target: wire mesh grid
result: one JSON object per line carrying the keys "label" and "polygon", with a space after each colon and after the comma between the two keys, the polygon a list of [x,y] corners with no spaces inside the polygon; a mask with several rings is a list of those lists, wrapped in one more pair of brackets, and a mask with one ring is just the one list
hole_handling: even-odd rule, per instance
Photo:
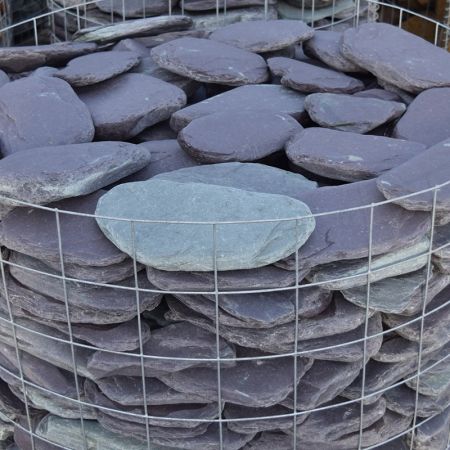
{"label": "wire mesh grid", "polygon": [[[17,206],[43,211],[54,217],[59,268],[57,272],[38,270],[9,260],[5,254],[0,252],[1,291],[6,307],[6,315],[0,315],[0,327],[8,327],[10,335],[6,342],[14,347],[17,370],[10,370],[0,365],[0,373],[17,383],[23,395],[26,420],[19,423],[6,417],[1,419],[12,421],[16,428],[29,437],[29,449],[58,448],[70,450],[74,448],[55,443],[36,432],[33,420],[33,403],[30,396],[30,389],[74,405],[78,409],[79,427],[76,450],[95,448],[86,426],[92,419],[91,411],[112,413],[124,420],[133,419],[145,426],[145,435],[139,438],[143,449],[159,449],[152,436],[153,424],[187,423],[217,426],[217,449],[228,449],[223,429],[230,423],[260,422],[282,419],[292,422],[290,437],[293,449],[311,448],[297,432],[298,419],[304,416],[345,406],[358,405],[359,411],[358,440],[352,450],[379,448],[402,437],[408,436],[408,448],[414,450],[417,430],[440,413],[419,419],[420,383],[421,377],[449,359],[448,354],[424,367],[424,336],[427,318],[444,313],[450,306],[450,298],[432,309],[428,309],[430,284],[433,266],[433,255],[449,247],[450,242],[435,244],[436,213],[440,190],[450,187],[450,181],[432,188],[377,203],[314,214],[308,216],[249,221],[206,222],[194,221],[154,221],[131,219],[124,217],[111,217],[61,210],[14,200]],[[356,274],[327,280],[304,283],[300,257],[301,249],[295,252],[294,264],[295,282],[288,286],[259,289],[221,289],[221,274],[218,259],[218,242],[224,226],[246,224],[290,222],[297,236],[302,222],[309,219],[362,212],[366,212],[367,228],[367,262],[363,271]],[[407,330],[416,325],[419,331],[415,369],[399,381],[371,392],[366,392],[366,364],[361,363],[361,391],[355,398],[348,398],[340,402],[302,410],[298,406],[298,395],[296,387],[299,379],[299,366],[305,358],[314,358],[315,354],[354,345],[362,346],[362,361],[366,362],[370,358],[368,344],[401,329]],[[137,259],[136,228],[155,223],[167,225],[191,225],[208,228],[211,238],[212,290],[166,290],[140,287],[139,274],[142,267]],[[291,350],[272,354],[266,353],[254,356],[224,357],[222,353],[221,295],[266,294],[288,291],[295,292],[294,336]],[[145,354],[141,315],[143,311],[141,296],[148,293],[160,295],[211,295],[214,300],[214,319],[211,326],[215,336],[215,357],[179,357]],[[100,283],[67,275],[62,220],[76,216],[89,220],[102,220],[122,222],[129,225],[133,276],[134,282],[132,286],[110,283]],[[361,338],[305,350],[299,349],[299,314],[301,290],[313,287],[325,287],[329,284],[353,279],[364,280],[365,296],[363,328]],[[74,334],[71,313],[72,308],[70,290],[72,283],[85,286],[104,287],[133,293],[135,300],[135,315],[139,348],[133,352],[115,350],[93,345],[79,339]],[[222,378],[224,366],[249,361],[292,360],[292,413],[232,418],[224,417],[223,408]],[[147,399],[147,388],[146,365],[148,361],[195,363],[215,368],[217,413],[215,418],[193,418],[150,415]],[[373,268],[373,243],[377,212],[383,206],[396,203],[400,200],[425,194],[432,195],[427,249],[407,258],[388,265]],[[99,405],[85,399],[82,382],[86,375],[83,365],[82,351],[98,352],[137,359],[140,367],[140,388],[143,413]],[[419,313],[395,326],[373,332],[370,327],[370,319],[375,312],[371,307],[371,289],[379,273],[403,263],[419,258],[426,259],[424,285]],[[58,280],[62,284],[64,312],[67,328],[66,337],[44,333],[21,323],[8,287],[10,270],[14,267],[23,271]],[[372,402],[385,393],[408,382],[416,384],[413,412],[409,426],[375,445],[366,445],[364,441],[365,411]],[[28,333],[29,337],[57,344],[68,356],[65,369],[72,373],[75,395],[69,396],[44,387],[30,380],[23,366],[23,354],[30,351],[24,338]],[[399,28],[405,14],[414,14],[400,7],[370,0],[368,11],[374,14],[379,6],[391,7],[399,11]],[[439,45],[439,37],[448,33],[447,26],[421,16],[435,24],[435,45]],[[77,21],[82,26],[82,12],[92,1],[75,6]],[[38,44],[36,21],[43,16],[32,19]],[[352,20],[356,26],[361,17],[358,13]],[[67,11],[75,9],[73,4],[59,10]],[[222,12],[217,0],[217,16]],[[173,11],[169,0],[169,14]],[[51,17],[54,11],[44,16]],[[264,5],[267,12],[268,0]]]}

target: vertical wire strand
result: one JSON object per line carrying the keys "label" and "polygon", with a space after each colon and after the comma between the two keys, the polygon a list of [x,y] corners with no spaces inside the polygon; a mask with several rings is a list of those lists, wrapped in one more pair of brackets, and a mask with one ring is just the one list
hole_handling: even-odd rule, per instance
{"label": "vertical wire strand", "polygon": [[130,220],[130,225],[132,249],[133,268],[135,284],[136,303],[138,330],[141,371],[141,375],[143,398],[144,411],[145,417],[146,435],[147,449],[151,450],[150,434],[150,430],[148,414],[147,396],[146,387],[145,364],[141,321],[140,312],[140,297],[138,275],[136,253],[136,239],[135,222]]}
{"label": "vertical wire strand", "polygon": [[122,21],[125,22],[126,20],[126,13],[125,4],[125,0],[122,0]]}
{"label": "vertical wire strand", "polygon": [[64,16],[64,33],[65,41],[68,41],[68,35],[67,18],[67,12],[68,12],[66,8],[67,7],[66,2],[66,0],[63,0]]}
{"label": "vertical wire strand", "polygon": [[168,0],[168,7],[169,5],[168,11],[170,17],[172,15],[172,11],[173,7],[172,4],[172,0]]}
{"label": "vertical wire strand", "polygon": [[[294,342],[294,384],[293,399],[294,403],[293,430],[293,449],[296,450],[297,448],[297,422],[298,400],[297,386],[298,368],[298,338],[299,316],[299,282],[300,284],[299,275],[299,250],[297,247],[295,255],[295,319]],[[298,218],[295,222],[295,242],[299,242],[299,231]]]}
{"label": "vertical wire strand", "polygon": [[363,442],[364,406],[365,395],[366,373],[367,345],[369,318],[370,304],[371,282],[372,251],[373,243],[373,229],[374,207],[373,202],[370,207],[369,228],[368,258],[367,282],[366,297],[365,320],[364,330],[363,349],[362,383],[360,409],[360,418],[358,442],[358,450],[362,449]]}
{"label": "vertical wire strand", "polygon": [[355,16],[356,23],[356,27],[360,26],[359,25],[360,6],[360,1],[362,0],[356,0],[356,18]]}
{"label": "vertical wire strand", "polygon": [[60,261],[61,279],[63,287],[63,292],[65,309],[71,352],[72,363],[74,374],[75,385],[80,414],[80,425],[82,434],[83,448],[86,450],[88,449],[86,433],[84,424],[83,411],[83,406],[81,403],[81,397],[76,359],[76,354],[73,339],[72,324],[71,324],[69,303],[65,272],[61,229],[60,222],[60,214],[58,208],[55,208],[55,216],[57,229],[58,247]]}
{"label": "vertical wire strand", "polygon": [[219,435],[219,449],[223,450],[223,432],[222,409],[222,400],[221,377],[221,366],[220,343],[220,335],[219,312],[219,295],[220,293],[218,283],[217,247],[217,224],[213,224],[213,254],[214,280],[215,313],[216,352],[217,358],[217,384],[218,390],[217,394],[218,401]]}
{"label": "vertical wire strand", "polygon": [[27,389],[23,372],[23,368],[21,360],[16,328],[14,320],[14,316],[12,312],[12,308],[7,287],[5,270],[3,256],[1,249],[0,250],[0,268],[6,303],[10,322],[12,330],[12,334],[18,365],[18,370],[24,397],[25,410],[28,424],[28,434],[30,435],[31,449],[35,450],[35,435],[33,431],[29,405],[28,402],[28,396]]}
{"label": "vertical wire strand", "polygon": [[266,21],[268,18],[268,9],[269,5],[268,4],[268,0],[265,0],[264,3],[264,16]]}
{"label": "vertical wire strand", "polygon": [[430,277],[431,279],[432,263],[431,265],[433,247],[435,223],[436,205],[438,188],[433,190],[433,198],[431,220],[430,241],[430,245],[427,257],[427,267],[425,284],[420,325],[418,357],[417,362],[417,375],[415,383],[416,388],[415,391],[415,399],[413,421],[411,432],[410,450],[413,450],[414,446],[415,430],[417,422],[417,418],[419,399],[419,387],[422,361],[423,341],[423,337],[425,322],[425,317],[426,311]]}
{"label": "vertical wire strand", "polygon": [[77,27],[78,32],[81,28],[80,12],[80,8],[78,5],[76,8],[77,25]]}
{"label": "vertical wire strand", "polygon": [[34,39],[36,47],[38,45],[39,45],[38,31],[37,27],[37,23],[36,19],[33,19],[34,38]]}

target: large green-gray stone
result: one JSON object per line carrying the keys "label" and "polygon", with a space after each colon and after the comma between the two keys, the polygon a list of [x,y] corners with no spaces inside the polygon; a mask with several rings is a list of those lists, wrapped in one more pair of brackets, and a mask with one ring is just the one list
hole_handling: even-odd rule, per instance
{"label": "large green-gray stone", "polygon": [[[118,186],[109,191],[98,203],[96,212],[98,216],[120,217],[133,220],[158,221],[162,223],[135,223],[135,242],[136,260],[161,270],[206,271],[214,270],[216,258],[218,270],[250,269],[267,265],[291,254],[304,244],[313,230],[315,222],[308,208],[302,202],[283,196],[250,192],[232,188],[196,183],[180,183],[163,180],[150,180],[145,182],[131,183]],[[133,245],[131,241],[130,223],[97,217],[97,222],[107,237],[126,254],[133,255]],[[212,225],[220,221],[248,221],[252,220],[271,220],[261,223]],[[199,224],[173,223],[169,225],[163,221],[185,222],[194,221],[206,221],[212,224]],[[216,232],[216,242],[213,237],[213,227]],[[302,219],[278,221],[293,218]],[[194,241],[198,244],[191,246]]]}

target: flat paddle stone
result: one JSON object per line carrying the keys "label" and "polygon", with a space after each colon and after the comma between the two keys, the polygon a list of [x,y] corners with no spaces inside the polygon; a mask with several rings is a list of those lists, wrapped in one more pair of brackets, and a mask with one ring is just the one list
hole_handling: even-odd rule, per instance
{"label": "flat paddle stone", "polygon": [[214,31],[209,37],[210,39],[244,49],[256,53],[262,53],[275,51],[283,49],[297,43],[310,39],[315,32],[302,21],[278,20],[269,20],[267,21],[253,21],[245,23],[242,22],[226,26]]}
{"label": "flat paddle stone", "polygon": [[268,78],[268,71],[264,59],[260,56],[235,47],[210,40],[186,37],[174,40],[153,48],[151,54],[154,60],[163,68],[183,76],[202,82],[238,86],[248,84],[264,83]]}
{"label": "flat paddle stone", "polygon": [[[314,219],[310,217],[309,210],[303,203],[285,196],[257,193],[226,187],[196,183],[180,183],[163,180],[151,180],[143,182],[130,183],[113,188],[98,203],[96,212],[98,216],[121,217],[133,220],[145,220],[151,222],[135,223],[135,249],[130,240],[130,225],[126,222],[97,218],[99,226],[108,238],[129,255],[135,252],[138,261],[161,270],[210,271],[214,269],[212,226],[183,223],[168,226],[160,221],[203,221],[214,222],[270,219],[275,222],[229,224],[218,225],[218,234],[216,260],[219,270],[249,269],[268,265],[290,254],[303,245],[314,229]],[[277,219],[303,217],[296,228],[295,220],[278,222]],[[199,245],[194,247],[190,243],[194,236]],[[266,245],[270,235],[270,248]],[[153,198],[152,203],[147,202],[147,198]]]}
{"label": "flat paddle stone", "polygon": [[66,67],[57,72],[54,76],[63,79],[73,86],[78,87],[86,86],[98,83],[107,80],[130,70],[139,63],[140,58],[137,54],[130,51],[109,51],[107,52],[98,52],[94,54],[82,56],[71,60]]}
{"label": "flat paddle stone", "polygon": [[225,92],[189,106],[178,111],[173,114],[170,123],[173,130],[179,131],[190,123],[194,119],[218,112],[265,110],[283,114],[288,114],[296,119],[300,119],[305,115],[304,106],[304,95],[282,86],[276,85],[262,84],[264,85],[252,85],[242,86]]}
{"label": "flat paddle stone", "polygon": [[[0,160],[0,194],[12,201],[5,200],[1,202],[14,204],[13,199],[34,204],[46,204],[66,198],[75,197],[89,194],[143,168],[150,162],[151,156],[144,148],[132,144],[120,142],[97,142],[92,143],[34,148],[14,153]],[[28,163],[33,160],[33,164]]]}
{"label": "flat paddle stone", "polygon": [[27,77],[4,85],[0,89],[0,149],[3,156],[19,151],[37,147],[92,142],[94,135],[94,129],[91,116],[87,107],[81,102],[72,89],[65,81],[49,77]]}
{"label": "flat paddle stone", "polygon": [[[0,227],[0,240],[4,246],[33,257],[47,261],[59,263],[58,269],[60,269],[60,259],[57,223],[54,212],[35,208],[15,208],[9,215],[2,220]],[[86,266],[98,266],[103,267],[123,262],[127,257],[104,236],[93,217],[71,215],[60,213],[61,240],[64,258],[64,263],[75,264]],[[68,199],[48,205],[51,208],[57,208],[63,211],[69,211],[94,215],[97,202],[106,191],[98,191],[86,196]]]}
{"label": "flat paddle stone", "polygon": [[340,44],[342,37],[342,33],[337,31],[321,30],[316,30],[314,36],[303,44],[303,49],[306,55],[319,60],[334,69],[344,72],[363,72],[364,70],[343,56],[340,50]]}
{"label": "flat paddle stone", "polygon": [[304,130],[296,135],[286,144],[286,153],[290,161],[297,166],[324,177],[351,182],[374,178],[414,157],[426,149],[424,144],[381,136],[365,135],[322,128],[311,127]]}
{"label": "flat paddle stone", "polygon": [[94,42],[100,44],[106,44],[128,38],[156,35],[167,32],[174,31],[184,30],[188,28],[192,25],[192,19],[186,16],[178,15],[154,17],[120,22],[98,27],[86,28],[75,33],[74,38],[75,42]]}
{"label": "flat paddle stone", "polygon": [[263,164],[231,162],[227,163],[206,165],[182,169],[158,175],[154,178],[183,183],[200,183],[231,187],[253,192],[258,192],[283,195],[294,198],[300,199],[303,193],[316,188],[317,184],[300,175],[273,167],[267,166]]}
{"label": "flat paddle stone", "polygon": [[[450,139],[437,144],[397,167],[379,177],[377,181],[377,186],[386,198],[403,207],[410,210],[421,211],[432,211],[433,205],[434,192],[436,192],[436,212],[447,221],[450,219],[450,184],[448,183],[450,170]],[[431,190],[425,193],[396,200],[396,197],[400,197],[427,189]],[[431,189],[444,183],[444,186],[435,191]]]}
{"label": "flat paddle stone", "polygon": [[97,45],[93,43],[82,43],[62,42],[48,45],[30,46],[5,47],[0,49],[0,68],[8,72],[18,73],[33,70],[46,65],[54,66],[62,65],[69,61],[73,58],[97,51]]}
{"label": "flat paddle stone", "polygon": [[333,93],[346,93],[350,94],[363,89],[364,85],[360,80],[330,69],[321,67],[301,61],[296,60],[283,57],[275,57],[269,59],[267,62],[273,75],[281,77],[281,84],[287,87],[306,93],[324,92]]}
{"label": "flat paddle stone", "polygon": [[0,87],[9,82],[10,80],[9,76],[4,72],[5,71],[0,70]]}
{"label": "flat paddle stone", "polygon": [[226,8],[239,8],[247,6],[261,6],[265,4],[265,1],[269,5],[275,4],[275,0],[208,0],[184,0],[184,8],[189,11],[196,12],[204,11],[209,10],[214,10],[218,7],[223,9],[226,4]]}
{"label": "flat paddle stone", "polygon": [[305,108],[313,121],[321,126],[334,129],[359,133],[366,133],[383,124],[399,117],[405,112],[406,107],[403,103],[381,100],[373,98],[364,98],[341,94],[323,93],[316,93],[308,96],[305,100]]}
{"label": "flat paddle stone", "polygon": [[233,112],[220,112],[196,119],[181,131],[178,136],[178,141],[183,149],[195,159],[202,163],[216,163],[234,161],[256,161],[283,149],[286,142],[297,132],[302,130],[301,126],[296,120],[289,116],[263,111],[237,111]]}
{"label": "flat paddle stone", "polygon": [[92,86],[80,88],[78,92],[80,98],[86,105],[91,113],[95,128],[96,138],[102,140],[126,140],[137,135],[146,128],[169,118],[172,113],[183,107],[186,103],[186,95],[182,90],[175,86],[155,78],[142,74],[128,73]]}
{"label": "flat paddle stone", "polygon": [[[428,420],[421,421],[417,423],[417,429],[414,435],[414,448],[418,450],[440,450],[445,449],[448,445],[450,434],[449,430],[450,428],[450,406],[444,411],[435,417]],[[407,442],[410,443],[412,438],[410,432],[407,437]]]}
{"label": "flat paddle stone", "polygon": [[393,136],[400,139],[406,139],[422,143],[429,147],[449,138],[450,134],[450,88],[433,88],[422,92],[416,97],[408,107],[407,111],[397,123],[393,131]]}
{"label": "flat paddle stone", "polygon": [[416,93],[428,88],[450,86],[450,55],[444,50],[421,38],[398,27],[384,23],[366,23],[356,28],[352,28],[344,32],[341,50],[344,56],[359,66],[367,70],[379,78],[409,92]]}
{"label": "flat paddle stone", "polygon": [[[99,0],[95,2],[95,4],[99,10],[109,14],[113,13],[128,18],[139,18],[152,16],[156,16],[168,13],[168,4],[166,0],[143,0],[134,0],[123,2],[120,0]],[[177,3],[174,1],[173,6]]]}

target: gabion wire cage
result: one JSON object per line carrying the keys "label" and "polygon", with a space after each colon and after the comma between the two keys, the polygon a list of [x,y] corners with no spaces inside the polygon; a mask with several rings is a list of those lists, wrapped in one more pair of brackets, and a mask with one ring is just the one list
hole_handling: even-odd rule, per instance
{"label": "gabion wire cage", "polygon": [[[449,320],[450,298],[429,310],[429,294],[435,256],[450,246],[450,242],[436,242],[435,231],[440,219],[435,209],[439,201],[439,192],[450,187],[450,180],[444,184],[390,200],[304,216],[243,222],[149,221],[118,217],[105,217],[56,209],[14,200],[17,206],[37,211],[46,216],[57,256],[51,270],[43,270],[9,260],[7,250],[0,253],[2,304],[0,311],[0,344],[14,351],[15,362],[0,359],[0,378],[15,386],[15,391],[24,401],[25,410],[22,419],[0,417],[13,423],[21,440],[19,448],[44,449],[107,449],[115,439],[117,449],[124,448],[156,450],[173,449],[151,435],[156,426],[169,427],[171,423],[186,423],[185,428],[206,424],[214,428],[215,446],[206,448],[228,449],[230,444],[226,435],[229,423],[252,423],[284,420],[283,430],[287,430],[292,449],[316,448],[297,432],[298,423],[310,415],[349,406],[356,415],[356,429],[349,434],[357,441],[345,450],[414,448],[418,430],[440,414],[436,413],[423,418],[418,414],[420,407],[420,379],[425,374],[449,361],[450,352],[431,363],[425,359],[426,343],[423,339],[432,318],[439,316],[446,325],[447,332],[440,348],[447,349],[450,341]],[[301,262],[301,249],[296,251],[290,262],[292,281],[286,286],[257,289],[228,289],[223,282],[217,250],[221,234],[226,227],[263,223],[290,223],[296,236],[304,220],[345,216],[358,222],[367,241],[363,270],[354,275],[305,283]],[[299,409],[297,386],[307,358],[314,360],[314,356],[341,348],[356,348],[362,362],[370,360],[370,345],[402,330],[407,334],[413,331],[418,335],[412,367],[398,380],[382,388],[366,392],[366,363],[360,363],[360,394],[347,394],[337,403],[320,405],[310,409]],[[140,274],[142,267],[136,257],[136,236],[145,226],[155,224],[191,226],[207,229],[210,236],[210,269],[207,289],[187,290],[142,288]],[[214,336],[213,357],[180,357],[147,354],[144,350],[145,316],[141,298],[147,294],[175,297],[180,296],[211,296],[214,317],[204,328]],[[294,292],[293,341],[285,351],[267,352],[260,346],[258,354],[249,353],[238,356],[224,356],[223,339],[239,346],[241,342],[232,340],[223,330],[221,298],[225,295],[269,294],[279,292]],[[64,224],[72,220],[80,220],[80,228],[98,219],[125,223],[129,226],[130,246],[133,250],[129,275],[134,282],[130,285],[94,281],[71,275],[70,263],[66,262]],[[314,287],[325,287],[353,279],[364,280],[359,285],[365,289],[365,299],[361,309],[361,323],[358,336],[333,344],[304,347],[299,335],[301,328],[299,313],[301,290]],[[224,415],[223,372],[229,366],[254,362],[258,365],[275,360],[275,365],[287,364],[292,372],[292,412],[229,418]],[[130,293],[135,305],[134,319],[138,344],[132,351],[107,348],[77,338],[77,324],[71,318],[74,300],[71,291],[77,286],[110,289]],[[215,372],[213,385],[216,393],[214,418],[191,418],[150,414],[151,405],[146,401],[153,379],[145,375],[152,365],[165,367],[205,367]],[[399,200],[428,194],[432,199],[426,247],[402,260],[380,266],[375,259],[378,254],[373,252],[379,214],[386,205],[396,204]],[[372,285],[378,281],[377,274],[413,260],[423,260],[424,276],[421,305],[418,312],[395,326],[374,328],[372,319],[381,312],[371,307]],[[101,405],[86,399],[85,384],[90,375],[86,365],[86,358],[93,353],[137,359],[139,374],[132,375],[138,384],[134,387],[143,400],[134,409],[111,402],[109,406]],[[41,322],[42,327],[31,327],[23,310],[15,304],[15,293],[10,286],[9,270],[13,269],[59,282],[61,310],[66,322],[63,330],[52,328],[49,322]],[[407,383],[410,387],[415,385],[413,411],[407,426],[373,445],[366,445],[364,432],[367,409],[386,393]],[[73,389],[70,396],[41,386],[30,374],[23,358],[38,357],[42,349],[61,352],[55,365],[73,378]],[[52,399],[63,408],[70,408],[70,416],[77,429],[69,438],[76,446],[68,446],[45,435],[45,424],[36,426],[35,408],[40,394],[47,401]],[[435,24],[434,44],[445,46],[448,41],[448,26],[398,7],[381,2],[369,0],[365,8],[357,1],[352,16],[338,19],[333,8],[329,23],[319,23],[318,27],[332,28],[347,23],[356,25],[363,20],[376,20],[379,6],[392,8],[399,12],[398,23],[399,28],[407,14],[416,15]],[[54,30],[56,13],[62,13],[64,35],[70,33],[67,23],[74,20],[77,29],[96,24],[94,19],[88,17],[88,9],[95,1],[66,5],[66,0],[49,0],[50,12],[30,20],[34,27],[36,45],[40,44],[37,29],[37,21],[47,16]],[[142,425],[140,436],[114,434],[111,423],[101,430],[113,437],[103,443],[94,425],[96,416],[103,414]],[[226,5],[221,7],[217,1],[216,13],[218,24],[227,13]],[[184,315],[176,308],[171,312],[178,321]],[[262,7],[264,16],[268,17],[269,5],[267,0]],[[168,0],[168,15],[177,13]],[[110,18],[112,22],[125,19],[111,13]],[[247,447],[248,442],[239,447],[258,450],[258,445]],[[184,12],[182,0],[180,12]]]}

